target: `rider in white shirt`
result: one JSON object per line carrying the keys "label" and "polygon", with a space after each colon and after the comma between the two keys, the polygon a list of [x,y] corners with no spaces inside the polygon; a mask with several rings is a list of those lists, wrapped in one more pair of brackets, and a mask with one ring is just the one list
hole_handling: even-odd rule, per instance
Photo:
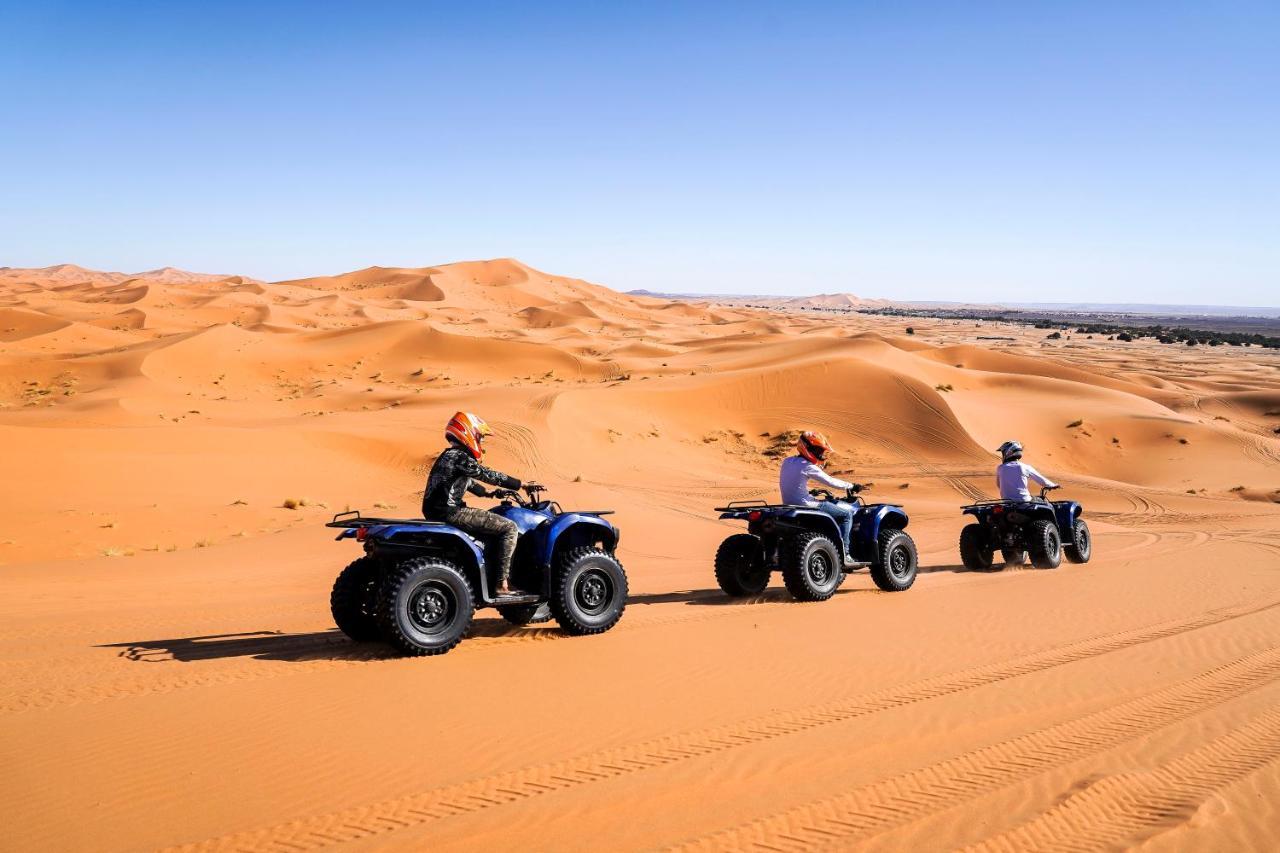
{"label": "rider in white shirt", "polygon": [[1028,488],[1028,481],[1034,481],[1043,488],[1054,489],[1060,487],[1046,478],[1030,465],[1021,461],[1023,446],[1018,441],[1006,441],[998,450],[1001,454],[1003,462],[996,468],[996,483],[1002,500],[1021,501],[1031,501],[1032,496]]}
{"label": "rider in white shirt", "polygon": [[809,494],[809,481],[816,481],[833,489],[845,490],[852,488],[853,484],[831,476],[822,469],[831,446],[825,436],[819,433],[807,431],[801,434],[796,443],[798,454],[784,460],[781,467],[779,482],[782,500],[785,504],[803,506],[817,509],[831,516],[837,522],[848,554],[854,510],[846,504],[830,501],[816,501]]}

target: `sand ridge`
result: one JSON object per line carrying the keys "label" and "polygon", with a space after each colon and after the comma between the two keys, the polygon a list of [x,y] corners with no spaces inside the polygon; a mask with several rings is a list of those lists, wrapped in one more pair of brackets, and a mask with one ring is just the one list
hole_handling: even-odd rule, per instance
{"label": "sand ridge", "polygon": [[[525,849],[1028,847],[1272,848],[1279,832],[1280,742],[1270,709],[1280,692],[1275,635],[1280,623],[1280,354],[1253,348],[1188,348],[1069,334],[1057,341],[1027,326],[840,314],[852,302],[832,295],[764,308],[629,295],[505,259],[413,268],[379,267],[282,283],[164,268],[136,274],[97,272],[66,264],[39,270],[0,269],[0,425],[11,487],[0,494],[1,742],[9,849]],[[470,639],[445,658],[409,662],[337,635],[326,608],[329,584],[356,552],[320,525],[338,509],[412,515],[445,418],[461,407],[495,424],[491,464],[547,483],[561,504],[616,508],[632,595],[624,620],[608,635],[574,640],[549,627],[514,629],[483,611]],[[709,510],[721,500],[773,494],[778,436],[805,426],[826,431],[838,449],[832,470],[874,484],[872,498],[905,504],[921,554],[922,576],[907,594],[882,595],[860,574],[825,604],[796,605],[775,585],[758,598],[732,603],[714,588],[709,557],[730,529]],[[1097,547],[1090,565],[972,574],[958,565],[959,504],[992,494],[993,447],[1011,436],[1087,510]]]}

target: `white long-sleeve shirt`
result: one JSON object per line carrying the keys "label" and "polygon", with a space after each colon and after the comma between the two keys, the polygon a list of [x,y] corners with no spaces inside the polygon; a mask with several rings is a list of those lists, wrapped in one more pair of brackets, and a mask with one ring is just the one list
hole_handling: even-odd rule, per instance
{"label": "white long-sleeve shirt", "polygon": [[797,455],[786,458],[781,465],[779,483],[783,503],[790,505],[815,506],[819,503],[808,494],[808,482],[813,480],[835,489],[851,489],[852,484],[831,476],[819,466],[801,456]]}
{"label": "white long-sleeve shirt", "polygon": [[1033,467],[1019,460],[998,465],[996,472],[996,479],[1002,500],[1018,500],[1027,501],[1032,499],[1028,487],[1028,480],[1032,480],[1043,487],[1055,487],[1056,484],[1048,480]]}

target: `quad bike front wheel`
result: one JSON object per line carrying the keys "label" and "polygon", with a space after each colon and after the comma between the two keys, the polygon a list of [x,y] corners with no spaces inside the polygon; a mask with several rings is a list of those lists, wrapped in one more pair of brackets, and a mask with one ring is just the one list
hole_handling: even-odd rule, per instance
{"label": "quad bike front wheel", "polygon": [[356,560],[343,569],[334,582],[330,598],[331,611],[335,624],[347,636],[355,642],[375,641],[381,637],[376,617],[378,576],[378,565],[374,559],[366,556]]}
{"label": "quad bike front wheel", "polygon": [[1032,522],[1027,528],[1025,536],[1033,565],[1038,568],[1051,569],[1059,567],[1062,557],[1062,544],[1057,525],[1053,522],[1045,520],[1038,520]]}
{"label": "quad bike front wheel", "polygon": [[873,581],[881,590],[889,592],[905,591],[912,586],[916,578],[918,563],[917,551],[913,539],[903,529],[889,529],[881,532],[878,538],[877,558],[870,571]]}
{"label": "quad bike front wheel", "polygon": [[991,569],[993,562],[993,550],[988,543],[986,532],[981,524],[971,523],[962,529],[959,541],[959,550],[962,562],[966,568],[972,571],[986,571]]}
{"label": "quad bike front wheel", "polygon": [[833,541],[822,534],[808,532],[798,534],[784,545],[782,557],[782,575],[786,587],[793,597],[801,601],[823,601],[829,599],[836,591],[844,577],[840,552]]}
{"label": "quad bike front wheel", "polygon": [[550,608],[562,630],[571,635],[588,635],[601,633],[613,627],[621,617],[626,604],[628,587],[626,575],[622,567],[612,555],[599,548],[583,547],[568,551],[558,562],[550,600]]}
{"label": "quad bike front wheel", "polygon": [[377,616],[384,638],[402,653],[412,656],[426,656],[446,653],[459,643],[471,625],[474,614],[474,600],[470,585],[460,570],[448,561],[430,558],[414,558],[399,564],[388,575],[380,590]]}
{"label": "quad bike front wheel", "polygon": [[718,548],[715,558],[715,577],[721,589],[731,597],[745,597],[759,595],[767,588],[770,578],[770,572],[764,565],[764,556],[760,540],[752,534],[735,534],[726,538]]}
{"label": "quad bike front wheel", "polygon": [[1086,522],[1081,518],[1075,522],[1072,529],[1071,542],[1064,543],[1063,551],[1067,560],[1073,563],[1082,564],[1090,561],[1092,544],[1091,533]]}

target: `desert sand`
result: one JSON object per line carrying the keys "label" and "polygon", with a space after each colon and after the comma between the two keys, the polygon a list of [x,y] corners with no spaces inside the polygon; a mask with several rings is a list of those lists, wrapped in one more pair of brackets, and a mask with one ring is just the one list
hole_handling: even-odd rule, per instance
{"label": "desert sand", "polygon": [[[133,276],[80,269],[0,270],[0,422],[7,486],[0,495],[0,790],[3,850],[610,849],[1277,849],[1280,831],[1280,353],[1252,348],[1192,348],[1071,336],[1053,341],[1026,327],[758,309],[637,297],[501,260],[415,269],[375,268],[329,277],[273,283],[163,269]],[[632,595],[620,625],[601,637],[568,638],[552,625],[518,629],[481,610],[471,637],[445,657],[408,660],[340,636],[327,613],[330,583],[358,550],[321,525],[337,510],[413,515],[446,418],[473,409],[497,427],[489,462],[549,485],[560,504],[615,508]],[[779,436],[811,426],[835,441],[834,472],[873,484],[872,498],[904,503],[921,556],[921,576],[907,593],[882,594],[859,572],[827,603],[795,604],[775,582],[760,598],[731,602],[716,589],[710,564],[717,542],[736,529],[710,511],[723,500],[773,495]],[[1090,564],[965,572],[956,554],[962,503],[992,494],[993,447],[1018,437],[1029,459],[1084,505],[1096,542]]]}

